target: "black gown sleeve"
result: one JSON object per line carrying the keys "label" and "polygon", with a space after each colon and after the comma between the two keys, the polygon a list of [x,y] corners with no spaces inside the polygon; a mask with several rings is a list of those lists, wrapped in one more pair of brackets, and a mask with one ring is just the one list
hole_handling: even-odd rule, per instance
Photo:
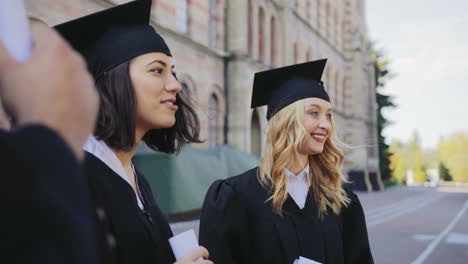
{"label": "black gown sleeve", "polygon": [[342,212],[341,218],[343,230],[343,241],[344,259],[346,264],[372,264],[374,263],[369,243],[368,235],[364,212],[359,199],[355,193],[346,189],[351,202],[348,207],[344,208]]}
{"label": "black gown sleeve", "polygon": [[249,258],[249,251],[247,216],[245,207],[242,206],[237,193],[234,189],[231,183],[224,180],[218,180],[212,184],[206,195],[202,210],[200,221],[200,232],[199,234],[200,244],[208,249],[210,258],[214,263],[229,264],[241,264],[250,263]]}
{"label": "black gown sleeve", "polygon": [[1,251],[1,261],[7,263],[97,263],[96,240],[95,235],[94,210],[91,206],[91,201],[85,178],[82,173],[80,164],[67,144],[53,130],[40,126],[31,126],[20,129],[14,134],[1,133],[0,138],[0,158],[2,166],[2,181],[0,193],[0,200],[3,216],[0,221],[0,232],[5,245]]}

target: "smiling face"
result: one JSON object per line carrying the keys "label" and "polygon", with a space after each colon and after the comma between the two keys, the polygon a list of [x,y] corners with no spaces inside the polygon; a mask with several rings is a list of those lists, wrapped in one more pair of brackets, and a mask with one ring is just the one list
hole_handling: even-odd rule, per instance
{"label": "smiling face", "polygon": [[304,100],[305,110],[302,123],[307,133],[300,146],[299,151],[301,154],[312,155],[320,153],[323,151],[325,143],[329,138],[332,131],[332,115],[331,104],[327,101],[317,98],[308,98]]}
{"label": "smiling face", "polygon": [[151,129],[164,128],[172,127],[175,123],[175,114],[178,109],[176,103],[176,96],[181,90],[181,86],[175,77],[173,58],[163,53],[150,53],[138,56],[131,61],[129,71],[133,86],[135,90],[137,106],[136,115],[136,129],[145,132]]}

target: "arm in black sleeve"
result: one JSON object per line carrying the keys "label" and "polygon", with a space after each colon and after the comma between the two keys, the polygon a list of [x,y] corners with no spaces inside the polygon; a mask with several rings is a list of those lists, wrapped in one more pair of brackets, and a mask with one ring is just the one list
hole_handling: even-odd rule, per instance
{"label": "arm in black sleeve", "polygon": [[374,263],[369,243],[368,235],[364,212],[358,197],[354,192],[347,190],[348,196],[351,200],[351,202],[348,207],[344,208],[342,212],[343,238],[344,259],[346,264],[370,264]]}
{"label": "arm in black sleeve", "polygon": [[2,215],[0,227],[2,238],[6,247],[2,248],[2,261],[14,263],[97,263],[96,250],[95,215],[94,209],[92,208],[87,183],[78,161],[65,141],[53,131],[43,126],[35,125],[22,128],[13,134],[1,133],[0,138],[0,159],[2,163],[2,184],[0,188]]}
{"label": "arm in black sleeve", "polygon": [[215,263],[230,264],[242,264],[249,263],[248,242],[248,233],[247,218],[245,210],[242,206],[238,199],[238,195],[230,184],[225,181],[216,181],[210,188],[206,195],[202,211],[200,222],[200,244],[208,249],[210,255],[209,259]]}

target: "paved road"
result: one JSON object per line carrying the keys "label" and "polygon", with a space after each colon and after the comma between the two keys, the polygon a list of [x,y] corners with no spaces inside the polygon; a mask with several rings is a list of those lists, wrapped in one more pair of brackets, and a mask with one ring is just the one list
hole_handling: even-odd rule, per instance
{"label": "paved road", "polygon": [[468,264],[468,187],[404,187],[377,193],[360,193],[359,196],[365,209],[366,218],[368,226],[370,240],[375,260],[379,264],[393,263],[403,264],[407,263],[414,264],[439,264],[443,263],[458,264]]}
{"label": "paved road", "polygon": [[[378,264],[468,264],[468,187],[399,187],[381,192],[367,193],[358,193],[365,211],[371,245],[375,261]],[[192,221],[183,223],[172,224],[173,232],[178,233],[193,227],[198,233],[198,221]]]}

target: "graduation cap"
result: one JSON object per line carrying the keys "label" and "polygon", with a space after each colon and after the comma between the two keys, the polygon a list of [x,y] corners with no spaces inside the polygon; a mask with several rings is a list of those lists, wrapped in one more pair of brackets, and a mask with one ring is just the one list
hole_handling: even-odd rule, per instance
{"label": "graduation cap", "polygon": [[268,105],[267,116],[267,121],[276,113],[285,107],[299,100],[313,97],[322,99],[331,102],[321,80],[322,75],[326,64],[327,59],[313,61],[274,69],[255,73],[251,105],[251,109],[265,105]]}
{"label": "graduation cap", "polygon": [[153,52],[162,52],[169,56],[172,56],[169,49],[164,40],[149,24],[152,0],[136,0],[120,5],[61,24],[54,27],[73,47],[85,57],[88,66],[96,81],[106,72],[122,63],[140,55]]}

